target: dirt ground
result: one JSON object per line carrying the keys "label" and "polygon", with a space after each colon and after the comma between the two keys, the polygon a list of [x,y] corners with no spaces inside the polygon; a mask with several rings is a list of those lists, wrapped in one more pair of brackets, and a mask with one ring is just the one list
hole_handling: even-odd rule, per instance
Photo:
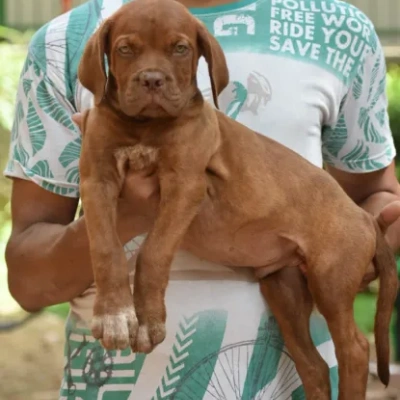
{"label": "dirt ground", "polygon": [[[22,327],[12,332],[0,333],[0,400],[57,400],[63,367],[64,321],[55,315],[46,313],[34,318]],[[392,386],[385,391],[379,382],[371,377],[367,400],[400,400],[400,375],[392,377]]]}
{"label": "dirt ground", "polygon": [[45,313],[29,321],[24,326],[12,331],[0,334],[0,400],[56,400],[58,396],[58,389],[60,385],[63,368],[63,352],[64,322],[58,317],[52,314]]}

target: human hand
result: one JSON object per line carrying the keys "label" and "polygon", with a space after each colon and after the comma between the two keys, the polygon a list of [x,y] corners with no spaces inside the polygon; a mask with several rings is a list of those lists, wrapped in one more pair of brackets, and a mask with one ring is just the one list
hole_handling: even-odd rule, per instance
{"label": "human hand", "polygon": [[386,205],[381,211],[377,218],[377,220],[382,230],[385,234],[385,237],[388,243],[394,252],[397,252],[400,248],[400,201],[396,200]]}

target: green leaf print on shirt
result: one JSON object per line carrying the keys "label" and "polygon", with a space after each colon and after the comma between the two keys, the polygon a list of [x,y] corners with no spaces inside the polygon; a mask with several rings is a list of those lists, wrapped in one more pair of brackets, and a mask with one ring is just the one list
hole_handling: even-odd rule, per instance
{"label": "green leaf print on shirt", "polygon": [[32,62],[30,54],[29,53],[25,61],[23,68],[21,72],[21,77],[23,77],[26,73],[32,64],[34,62]]}
{"label": "green leaf print on shirt", "polygon": [[385,123],[386,117],[386,112],[385,108],[383,108],[375,114],[375,116],[378,121],[380,126],[383,127]]}
{"label": "green leaf print on shirt", "polygon": [[81,148],[81,138],[78,138],[67,145],[62,152],[59,158],[59,161],[64,168],[68,166],[73,162],[79,159]]}
{"label": "green leaf print on shirt", "polygon": [[39,77],[40,77],[41,73],[41,69],[37,62],[35,61],[33,61],[33,68],[36,76]]}
{"label": "green leaf print on shirt", "polygon": [[369,154],[370,150],[368,146],[362,141],[358,140],[356,146],[348,153],[341,158],[341,161],[351,170],[363,170],[364,172],[369,171],[380,169],[384,167],[384,165],[380,163],[370,159]]}
{"label": "green leaf print on shirt", "polygon": [[69,114],[66,111],[60,104],[48,91],[45,80],[42,80],[39,84],[37,88],[37,97],[38,103],[40,107],[44,112],[50,116],[56,121],[72,131],[76,132],[76,128],[71,119]]}
{"label": "green leaf print on shirt", "polygon": [[373,123],[372,124],[371,119],[368,115],[367,117],[364,124],[364,135],[366,139],[368,142],[377,143],[382,143],[386,142],[386,138],[384,136],[380,135],[378,131],[375,127]]}
{"label": "green leaf print on shirt", "polygon": [[79,176],[80,178],[79,172],[79,168],[80,167],[76,166],[71,168],[66,172],[66,177],[68,182],[70,183],[74,183],[79,184]]}
{"label": "green leaf print on shirt", "polygon": [[323,131],[323,153],[328,153],[336,157],[337,157],[339,153],[342,149],[347,141],[348,135],[347,127],[345,119],[344,114],[342,114],[334,128],[330,127],[325,127]]}
{"label": "green leaf print on shirt", "polygon": [[29,79],[23,79],[23,89],[26,97],[27,95],[28,97],[28,93],[30,92],[32,85],[33,80]]}
{"label": "green leaf print on shirt", "polygon": [[11,132],[11,141],[13,142],[16,138],[18,136],[19,128],[20,124],[24,117],[24,113],[23,106],[21,101],[18,101],[15,112],[15,116]]}
{"label": "green leaf print on shirt", "polygon": [[370,86],[368,97],[368,102],[370,101],[373,90],[375,83],[380,67],[380,65],[381,61],[379,57],[376,61],[371,73]]}
{"label": "green leaf print on shirt", "polygon": [[[376,89],[375,95],[373,97],[371,102],[367,108],[362,106],[359,112],[358,123],[359,127],[364,130],[363,131],[366,141],[374,143],[384,143],[386,140],[386,138],[380,134],[377,128],[376,128],[372,119],[371,110],[372,112],[381,97],[384,93],[386,85],[386,77],[383,77],[380,81]],[[380,110],[381,115],[376,115],[379,125],[382,126],[384,125],[385,117],[385,110]],[[369,92],[369,96],[370,97],[376,78],[371,79],[371,87]],[[371,99],[369,98],[369,102]]]}
{"label": "green leaf print on shirt", "polygon": [[[46,58],[47,49],[46,42],[48,30],[50,23],[48,23],[41,27],[34,35],[31,41],[29,49],[30,54],[32,55],[31,60],[33,63],[34,70],[36,75],[39,76],[41,71],[46,75],[47,69],[47,56]],[[39,60],[42,63],[40,68],[35,60]]]}
{"label": "green leaf print on shirt", "polygon": [[31,100],[29,100],[28,107],[28,112],[26,121],[28,126],[29,134],[32,146],[32,154],[33,156],[42,149],[45,143],[46,137],[46,132],[43,125],[41,120],[39,117]]}
{"label": "green leaf print on shirt", "polygon": [[357,100],[361,97],[363,86],[363,85],[364,65],[362,63],[353,83],[352,91],[353,93],[354,98]]}
{"label": "green leaf print on shirt", "polygon": [[375,107],[382,95],[384,95],[386,88],[386,75],[384,74],[378,85],[377,89],[371,103],[369,108],[371,110]]}
{"label": "green leaf print on shirt", "polygon": [[370,34],[369,44],[371,48],[373,54],[375,54],[378,47],[378,38],[376,32],[373,30],[371,30],[371,36]]}
{"label": "green leaf print on shirt", "polygon": [[37,175],[44,178],[54,178],[54,177],[51,171],[49,164],[47,160],[40,160],[31,168],[28,174],[29,175]]}
{"label": "green leaf print on shirt", "polygon": [[43,182],[42,183],[42,187],[47,190],[53,193],[64,196],[71,195],[73,195],[73,197],[78,197],[78,193],[76,189],[74,188],[68,188],[57,186],[51,183],[45,181]]}
{"label": "green leaf print on shirt", "polygon": [[19,162],[22,166],[26,167],[27,163],[29,159],[29,155],[27,151],[25,149],[23,145],[19,142],[17,142],[14,148],[13,157],[15,160]]}
{"label": "green leaf print on shirt", "polygon": [[99,0],[95,1],[89,1],[79,7],[74,8],[71,12],[69,18],[66,32],[67,48],[65,56],[65,71],[64,78],[65,80],[66,96],[71,103],[73,103],[75,94],[74,92],[76,85],[78,66],[86,44],[89,39],[94,32],[101,16],[101,9],[103,5],[103,0]]}

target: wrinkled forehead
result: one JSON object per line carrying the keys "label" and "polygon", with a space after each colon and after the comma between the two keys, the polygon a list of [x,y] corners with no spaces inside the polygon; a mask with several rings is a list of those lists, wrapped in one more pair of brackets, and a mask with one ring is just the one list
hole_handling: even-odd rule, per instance
{"label": "wrinkled forehead", "polygon": [[196,25],[195,20],[184,6],[174,1],[166,0],[135,0],[123,7],[114,15],[111,33],[111,43],[115,43],[121,36],[129,38],[135,38],[142,43],[155,46],[164,42],[182,39],[196,40]]}

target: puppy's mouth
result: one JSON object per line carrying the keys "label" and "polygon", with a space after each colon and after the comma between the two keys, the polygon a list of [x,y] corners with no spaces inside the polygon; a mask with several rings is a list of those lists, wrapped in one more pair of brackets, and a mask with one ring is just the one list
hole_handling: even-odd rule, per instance
{"label": "puppy's mouth", "polygon": [[124,98],[121,102],[122,108],[125,114],[132,117],[160,118],[173,117],[178,117],[183,107],[182,95],[177,91],[169,91],[164,88],[163,90],[143,90],[143,88],[136,87],[124,96]]}
{"label": "puppy's mouth", "polygon": [[172,108],[169,101],[161,94],[155,93],[150,93],[143,96],[142,105],[141,109],[138,116],[143,117],[153,117],[151,118],[164,117],[170,114]]}

